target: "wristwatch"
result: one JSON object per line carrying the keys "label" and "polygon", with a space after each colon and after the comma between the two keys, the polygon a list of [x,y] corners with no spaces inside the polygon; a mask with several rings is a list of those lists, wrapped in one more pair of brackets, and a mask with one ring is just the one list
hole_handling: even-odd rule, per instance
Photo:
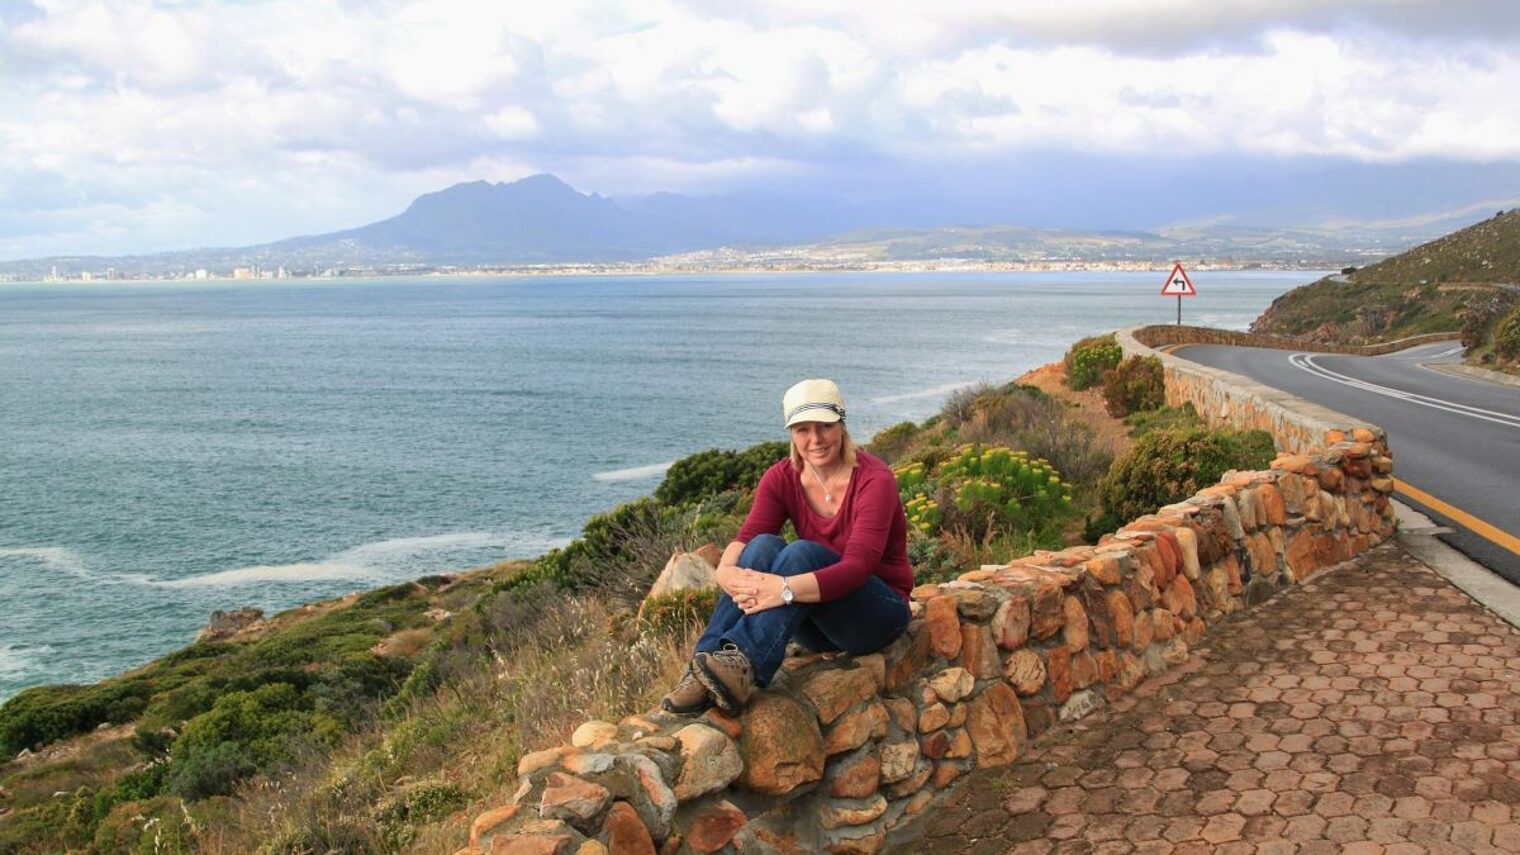
{"label": "wristwatch", "polygon": [[793,591],[789,586],[787,578],[783,577],[782,581],[781,594],[783,604],[788,605],[793,604],[795,596]]}

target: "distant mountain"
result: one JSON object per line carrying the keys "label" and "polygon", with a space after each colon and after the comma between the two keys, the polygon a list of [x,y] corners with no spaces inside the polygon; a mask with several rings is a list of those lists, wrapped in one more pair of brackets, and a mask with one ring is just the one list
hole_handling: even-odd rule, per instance
{"label": "distant mountain", "polygon": [[402,214],[356,229],[277,242],[270,249],[306,253],[359,246],[374,254],[439,263],[466,264],[491,263],[546,263],[572,261],[610,261],[642,258],[708,245],[718,237],[710,230],[684,225],[664,217],[629,211],[604,196],[582,194],[552,175],[544,174],[509,183],[467,182],[417,198]]}
{"label": "distant mountain", "polygon": [[816,262],[839,264],[944,259],[1000,262],[1160,262],[1180,258],[1313,266],[1371,261],[1409,246],[1418,224],[1343,224],[1333,229],[1250,228],[1221,224],[1168,227],[1149,231],[1094,231],[1016,226],[934,226],[932,221],[947,215],[927,210],[911,215],[930,222],[911,229],[901,220],[882,222],[903,209],[835,199],[822,192],[808,198],[753,193],[705,197],[663,193],[617,200],[580,192],[547,173],[509,183],[469,182],[421,196],[396,216],[357,228],[246,247],[197,249],[127,257],[63,257],[0,262],[0,276],[42,278],[56,267],[60,275],[176,276],[202,269],[226,276],[237,268],[284,269],[302,275],[334,270],[376,271],[576,263],[611,263],[676,258],[682,266]]}

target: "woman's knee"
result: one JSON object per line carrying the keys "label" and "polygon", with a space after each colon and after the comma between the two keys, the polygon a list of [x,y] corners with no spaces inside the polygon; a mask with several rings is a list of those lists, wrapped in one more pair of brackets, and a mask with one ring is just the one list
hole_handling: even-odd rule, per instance
{"label": "woman's knee", "polygon": [[827,547],[810,540],[800,539],[789,544],[777,555],[772,572],[782,575],[798,575],[822,568],[839,560],[839,555]]}
{"label": "woman's knee", "polygon": [[785,539],[773,534],[761,534],[752,538],[745,546],[739,558],[739,565],[751,569],[765,570],[785,548],[786,544]]}

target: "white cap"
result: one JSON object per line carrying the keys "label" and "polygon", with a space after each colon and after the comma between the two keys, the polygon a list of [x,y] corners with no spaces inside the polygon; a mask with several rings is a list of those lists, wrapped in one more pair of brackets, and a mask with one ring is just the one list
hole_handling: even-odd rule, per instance
{"label": "white cap", "polygon": [[785,394],[783,400],[783,418],[787,428],[801,422],[823,422],[830,423],[845,420],[845,404],[837,386],[831,379],[808,379],[793,385]]}

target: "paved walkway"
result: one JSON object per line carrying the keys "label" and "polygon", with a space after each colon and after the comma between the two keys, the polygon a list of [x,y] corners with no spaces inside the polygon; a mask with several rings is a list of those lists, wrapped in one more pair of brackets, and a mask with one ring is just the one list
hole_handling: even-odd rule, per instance
{"label": "paved walkway", "polygon": [[1520,632],[1474,602],[1394,542],[1321,576],[1219,626],[1186,666],[1151,682],[1113,708],[1041,740],[1014,766],[970,775],[946,804],[931,809],[897,852],[952,853],[1143,852],[1314,853],[1520,852]]}

